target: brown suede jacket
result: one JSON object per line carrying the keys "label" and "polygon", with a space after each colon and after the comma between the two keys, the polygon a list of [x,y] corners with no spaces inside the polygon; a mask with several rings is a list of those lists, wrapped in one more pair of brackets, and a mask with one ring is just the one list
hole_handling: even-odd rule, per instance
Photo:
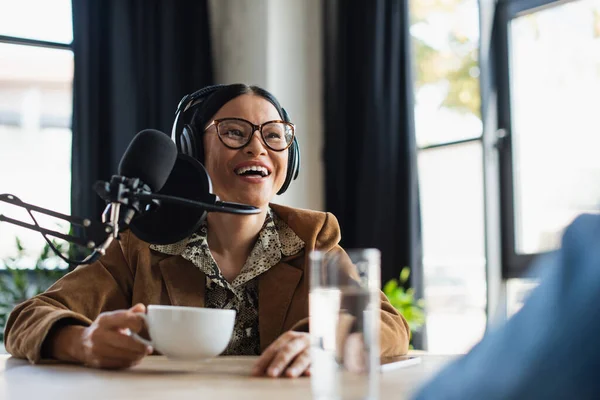
{"label": "brown suede jacket", "polygon": [[[34,363],[40,362],[42,345],[50,330],[57,321],[67,319],[73,323],[88,325],[102,312],[128,308],[137,303],[204,307],[205,276],[199,269],[179,255],[171,256],[151,250],[148,243],[141,241],[128,231],[107,248],[107,253],[95,263],[80,266],[58,281],[44,293],[20,304],[11,313],[5,329],[5,344],[7,351],[16,357],[25,358]],[[308,331],[309,265],[307,254],[314,249],[339,252],[340,228],[333,214],[292,208],[271,204],[272,209],[305,243],[305,249],[295,255],[283,258],[280,263],[258,276],[259,300],[258,304],[260,344],[262,351],[286,330]],[[392,356],[404,354],[408,351],[409,331],[407,322],[391,305],[382,292],[381,297],[381,356]]]}

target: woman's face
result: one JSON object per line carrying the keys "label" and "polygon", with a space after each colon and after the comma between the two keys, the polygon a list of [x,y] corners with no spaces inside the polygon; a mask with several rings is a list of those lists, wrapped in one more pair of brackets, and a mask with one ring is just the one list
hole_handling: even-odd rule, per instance
{"label": "woman's face", "polygon": [[[205,166],[212,181],[214,194],[224,201],[237,202],[251,205],[262,208],[266,207],[284,183],[288,160],[288,150],[277,152],[270,149],[264,144],[259,132],[255,131],[248,145],[240,149],[229,149],[219,139],[215,126],[211,126],[203,135],[205,158]],[[258,125],[268,121],[281,119],[275,107],[267,100],[260,96],[249,94],[245,94],[235,98],[228,102],[214,115],[212,119],[233,118],[241,118]],[[258,166],[266,168],[267,176],[256,174],[242,174],[251,166]]]}

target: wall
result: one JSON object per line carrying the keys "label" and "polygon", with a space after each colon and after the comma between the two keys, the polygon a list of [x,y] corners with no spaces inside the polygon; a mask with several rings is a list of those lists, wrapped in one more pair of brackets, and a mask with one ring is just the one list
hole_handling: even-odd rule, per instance
{"label": "wall", "polygon": [[297,128],[298,140],[301,148],[302,160],[300,175],[283,196],[278,196],[274,202],[296,207],[324,210],[323,164],[321,155],[323,143],[322,86],[322,67],[321,0],[210,0],[214,63],[216,83],[227,83],[242,82],[261,86],[272,92],[286,109]]}

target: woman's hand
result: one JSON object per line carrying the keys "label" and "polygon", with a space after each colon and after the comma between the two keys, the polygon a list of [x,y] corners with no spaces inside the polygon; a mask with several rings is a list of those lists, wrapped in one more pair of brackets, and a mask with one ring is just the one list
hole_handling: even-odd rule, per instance
{"label": "woman's hand", "polygon": [[145,313],[145,306],[140,303],[129,309],[102,313],[96,319],[88,328],[78,325],[64,325],[49,335],[46,352],[47,356],[63,361],[81,363],[91,367],[117,369],[130,367],[140,362],[142,358],[153,351],[151,347],[147,347],[129,336],[129,331],[138,333],[144,328],[144,319],[136,313]]}
{"label": "woman's hand", "polygon": [[101,313],[91,325],[83,330],[81,337],[81,357],[84,364],[91,367],[118,369],[131,367],[139,363],[144,356],[152,353],[152,348],[137,341],[130,336],[128,331],[139,333],[144,327],[144,318],[137,313],[144,313],[146,307],[142,304],[137,304],[130,309]]}
{"label": "woman's hand", "polygon": [[253,376],[260,376],[266,375],[272,377],[286,376],[289,377],[297,377],[301,375],[310,375],[310,338],[308,333],[291,331],[287,331],[271,344],[264,352],[256,363],[253,369]]}

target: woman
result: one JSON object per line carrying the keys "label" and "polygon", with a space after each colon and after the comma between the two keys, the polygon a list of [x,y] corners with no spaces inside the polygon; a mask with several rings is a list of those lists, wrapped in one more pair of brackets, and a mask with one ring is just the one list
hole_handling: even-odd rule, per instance
{"label": "woman", "polygon": [[[174,140],[184,128],[196,143],[191,151],[203,162],[212,180],[214,193],[222,200],[253,205],[261,209],[259,214],[245,216],[210,212],[198,231],[181,242],[165,246],[149,245],[127,231],[98,262],[78,268],[60,280],[46,292],[19,305],[11,314],[5,332],[7,350],[14,356],[28,358],[32,363],[47,358],[105,368],[126,368],[134,365],[153,350],[134,340],[127,332],[141,332],[144,328],[143,320],[137,313],[144,312],[146,304],[169,304],[237,309],[234,334],[224,354],[261,354],[254,368],[255,375],[296,377],[309,372],[307,255],[313,249],[339,251],[340,229],[332,214],[297,209],[269,204],[277,192],[286,189],[297,167],[289,163],[295,132],[284,111],[272,95],[258,87],[235,84],[209,87],[192,95],[193,99],[177,117],[174,129]],[[404,354],[408,348],[409,329],[406,322],[382,295],[381,324],[381,353],[386,356]],[[190,123],[181,128],[186,116],[192,116]]]}

